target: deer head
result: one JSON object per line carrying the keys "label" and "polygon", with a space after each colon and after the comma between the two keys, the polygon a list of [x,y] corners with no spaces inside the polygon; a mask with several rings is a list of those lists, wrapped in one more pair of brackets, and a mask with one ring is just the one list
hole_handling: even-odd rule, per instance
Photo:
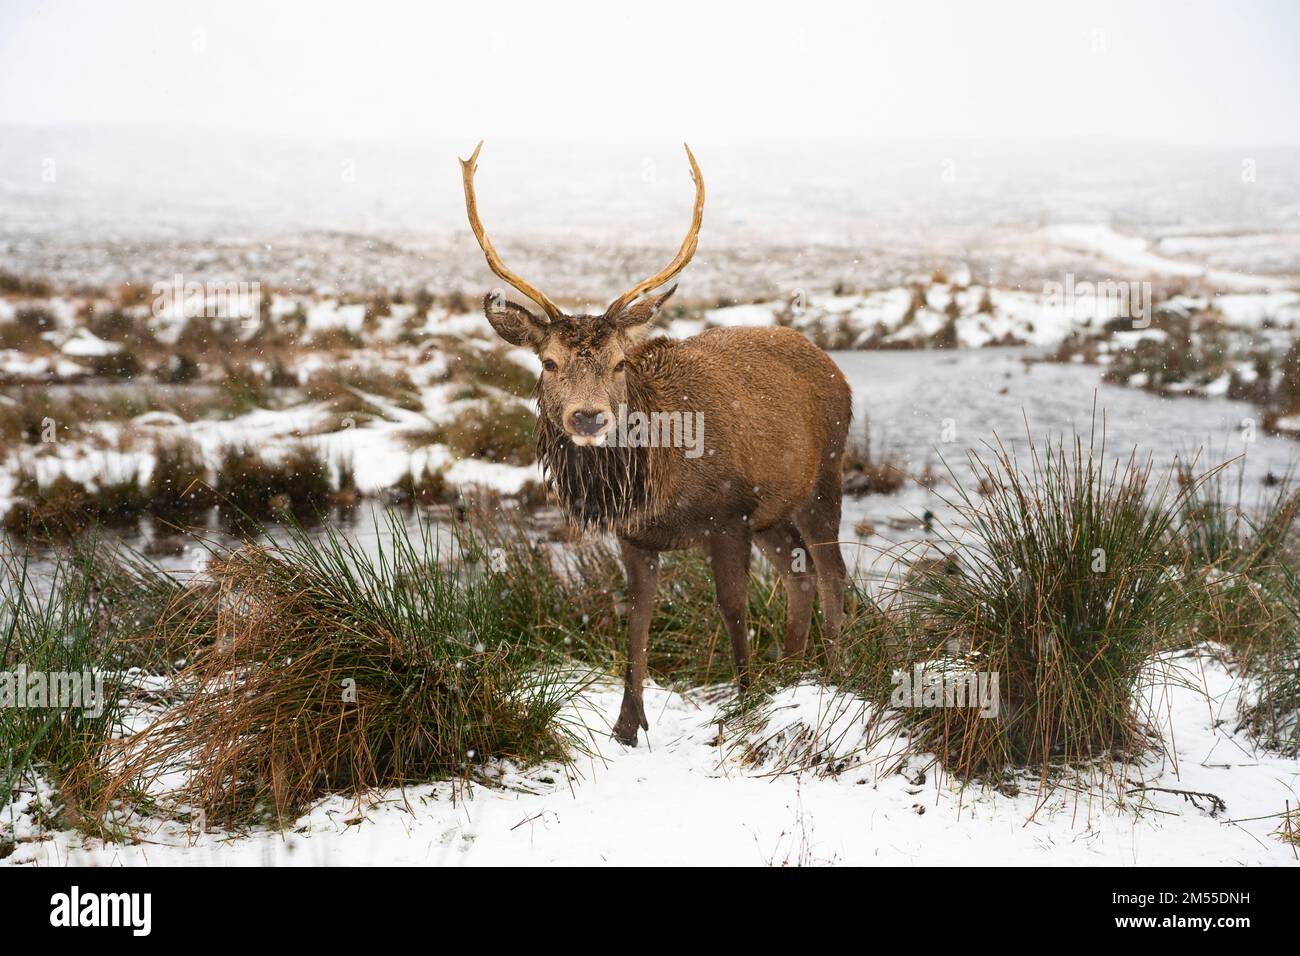
{"label": "deer head", "polygon": [[695,252],[702,219],[705,194],[702,175],[690,148],[686,148],[696,192],[692,224],[674,259],[665,268],[623,293],[600,315],[567,315],[545,294],[505,267],[479,219],[473,181],[482,141],[468,160],[461,160],[466,206],[470,224],[492,272],[541,308],[542,316],[494,291],[485,298],[485,313],[494,330],[510,344],[531,348],[542,361],[542,374],[539,383],[539,410],[576,445],[603,445],[614,423],[616,409],[628,399],[627,374],[637,371],[629,366],[629,349],[644,335],[654,317],[675,290],[675,285],[659,295],[648,295],[679,274],[691,260]]}

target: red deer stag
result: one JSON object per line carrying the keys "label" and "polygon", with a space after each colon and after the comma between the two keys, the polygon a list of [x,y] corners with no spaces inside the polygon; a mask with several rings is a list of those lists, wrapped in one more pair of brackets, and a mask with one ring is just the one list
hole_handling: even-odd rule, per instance
{"label": "red deer stag", "polygon": [[676,256],[666,268],[622,294],[600,315],[568,315],[541,291],[506,268],[480,222],[473,183],[481,142],[468,161],[461,161],[468,220],[493,272],[541,308],[542,316],[493,292],[485,298],[486,316],[497,333],[510,344],[529,347],[540,357],[538,455],[559,501],[575,524],[616,534],[625,565],[629,595],[628,660],[623,702],[612,733],[622,743],[636,746],[638,727],[648,730],[642,692],[661,552],[701,547],[711,563],[718,605],[727,631],[742,693],[749,681],[750,651],[746,620],[748,571],[753,541],[781,575],[789,603],[783,654],[800,655],[809,633],[815,585],[822,601],[825,641],[833,648],[842,624],[846,572],[838,541],[841,506],[841,461],[852,412],[850,388],[835,362],[796,331],[779,327],[717,328],[684,340],[645,337],[651,322],[677,287],[650,295],[684,269],[695,253],[705,196],[701,170],[687,147],[696,193],[692,225]]}

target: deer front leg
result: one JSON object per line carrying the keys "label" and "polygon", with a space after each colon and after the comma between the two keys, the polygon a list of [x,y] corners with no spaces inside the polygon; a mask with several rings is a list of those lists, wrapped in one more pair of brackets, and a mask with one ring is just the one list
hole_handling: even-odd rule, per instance
{"label": "deer front leg", "polygon": [[743,693],[750,684],[750,646],[747,626],[748,574],[752,539],[747,527],[728,532],[711,534],[706,549],[714,577],[717,603],[732,645],[733,661],[739,687]]}
{"label": "deer front leg", "polygon": [[657,553],[641,548],[628,541],[620,539],[620,545],[626,573],[629,605],[628,620],[628,658],[623,699],[618,719],[613,729],[613,736],[624,745],[637,746],[638,727],[648,731],[649,727],[644,708],[642,694],[646,671],[649,630],[656,605],[656,594],[659,558]]}

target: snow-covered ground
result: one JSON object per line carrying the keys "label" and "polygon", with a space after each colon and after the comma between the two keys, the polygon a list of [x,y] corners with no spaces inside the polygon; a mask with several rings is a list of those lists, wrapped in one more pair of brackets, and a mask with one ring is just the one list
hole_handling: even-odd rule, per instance
{"label": "snow-covered ground", "polygon": [[[797,686],[774,697],[767,726],[743,738],[719,736],[717,692],[683,693],[648,687],[649,743],[630,750],[608,739],[607,725],[617,713],[620,689],[607,686],[590,691],[572,713],[590,729],[590,754],[570,767],[505,768],[497,786],[438,783],[373,794],[359,802],[341,796],[324,800],[284,832],[190,834],[179,824],[157,824],[136,843],[106,845],[72,833],[40,834],[19,813],[19,842],[7,865],[285,865],[356,864],[465,865],[809,865],[1297,865],[1296,852],[1274,836],[1285,803],[1300,803],[1300,762],[1260,751],[1232,728],[1239,685],[1206,647],[1174,661],[1180,680],[1156,691],[1161,711],[1173,731],[1169,756],[1125,768],[1126,783],[1060,788],[1043,799],[1031,778],[1000,790],[961,786],[917,755],[898,765],[904,742],[893,731],[864,735],[867,715],[857,703],[815,686]],[[759,740],[790,740],[820,726],[819,748],[845,765],[839,774],[783,771],[777,759],[753,765],[743,757]],[[1207,796],[1193,801],[1157,788],[1217,795],[1227,807],[1216,812]]]}
{"label": "snow-covered ground", "polygon": [[[1300,761],[1258,751],[1233,729],[1239,685],[1206,649],[1180,663],[1192,686],[1170,685],[1161,701],[1169,732],[1170,756],[1125,769],[1129,784],[1059,789],[1044,797],[1030,779],[1013,791],[960,786],[916,754],[897,765],[905,743],[884,718],[824,688],[803,685],[776,695],[768,724],[757,736],[719,735],[720,690],[648,689],[649,742],[631,751],[607,737],[622,691],[613,685],[589,690],[573,714],[589,728],[591,754],[566,767],[505,768],[498,786],[430,784],[353,800],[328,798],[284,832],[191,835],[177,825],[152,822],[139,843],[104,845],[72,833],[40,833],[20,802],[5,820],[20,840],[6,865],[105,864],[684,864],[1292,864],[1296,853],[1273,835],[1286,804],[1300,805]],[[1112,455],[1151,451],[1162,471],[1178,456],[1206,449],[1205,465],[1243,453],[1239,466],[1253,490],[1267,474],[1285,474],[1295,460],[1295,444],[1266,434],[1243,440],[1240,427],[1253,408],[1215,394],[1193,405],[1100,383],[1097,367],[1024,362],[1082,328],[1095,329],[1113,316],[1112,303],[1086,295],[1061,305],[1039,285],[981,285],[964,266],[947,277],[909,274],[895,284],[851,293],[802,290],[741,305],[694,309],[667,330],[681,337],[711,326],[791,324],[833,349],[855,391],[855,430],[914,477],[933,470],[939,485],[846,500],[841,535],[849,565],[864,582],[889,573],[900,555],[934,542],[922,518],[928,511],[938,527],[954,518],[941,484],[946,462],[962,475],[965,455],[997,437],[1023,448],[1026,423],[1036,436],[1086,433],[1104,420]],[[511,494],[538,477],[537,469],[454,456],[446,445],[412,443],[411,436],[451,421],[473,403],[448,376],[450,351],[401,338],[411,331],[412,307],[401,303],[369,325],[365,307],[338,294],[275,294],[269,307],[273,322],[301,314],[306,340],[287,370],[303,385],[316,373],[349,364],[408,375],[418,409],[360,390],[354,394],[376,413],[359,422],[342,420],[322,401],[188,421],[171,412],[151,411],[128,420],[85,422],[79,439],[14,447],[0,470],[0,509],[12,502],[20,473],[33,473],[42,485],[62,474],[90,486],[132,475],[148,480],[155,439],[192,438],[212,466],[225,445],[250,443],[272,458],[302,439],[314,445],[333,469],[350,468],[362,493],[383,492],[408,471],[439,470],[451,486],[486,486]],[[1130,277],[1208,278],[1225,293],[1189,292],[1170,301],[1186,309],[1216,305],[1228,324],[1247,333],[1290,334],[1300,320],[1300,294],[1280,279],[1188,264],[1197,244],[1159,243],[1094,226],[1041,229],[1033,241]],[[92,364],[122,349],[78,325],[78,303],[57,295],[43,302],[56,321],[39,354],[0,350],[0,371],[14,387],[84,389]],[[482,313],[436,307],[416,331],[429,337],[495,345]],[[808,731],[834,726],[824,753],[845,769],[835,775],[792,770],[779,757],[783,744],[807,745]],[[311,338],[338,332],[363,338],[351,351],[313,349]],[[152,317],[159,341],[177,342],[184,318],[164,313]],[[1214,814],[1168,790],[1213,793],[1228,805]],[[957,349],[896,351],[899,346],[927,346],[946,336]],[[18,303],[0,298],[0,323],[14,321]],[[377,534],[365,512],[347,533]],[[760,737],[769,743],[759,763],[745,759]],[[533,356],[515,351],[507,358],[536,369]],[[1120,344],[1158,332],[1117,335]],[[502,402],[527,401],[488,388]]]}
{"label": "snow-covered ground", "polygon": [[[1228,290],[1271,290],[1287,288],[1290,284],[1284,279],[1208,267],[1198,262],[1170,258],[1152,250],[1151,243],[1142,237],[1123,234],[1106,225],[1089,223],[1056,225],[1045,230],[1048,241],[1066,248],[1095,254],[1105,261],[1130,270],[1134,279],[1165,275],[1205,279],[1217,288]],[[1195,251],[1195,246],[1184,246],[1177,249],[1183,253]]]}
{"label": "snow-covered ground", "polygon": [[[362,493],[390,487],[410,469],[441,469],[451,484],[486,484],[511,494],[537,475],[535,469],[453,459],[443,445],[412,449],[407,437],[455,417],[465,408],[454,399],[458,388],[443,382],[449,361],[443,351],[398,343],[398,334],[413,314],[411,305],[395,304],[349,355],[310,349],[311,337],[333,330],[361,331],[364,307],[328,298],[276,295],[269,304],[272,317],[300,312],[306,316],[307,348],[292,361],[291,373],[304,384],[316,373],[338,367],[373,368],[410,375],[423,407],[415,412],[373,395],[359,396],[382,414],[356,427],[345,418],[331,423],[330,409],[321,403],[252,411],[233,418],[186,421],[165,412],[149,412],[125,422],[84,423],[91,439],[19,447],[0,471],[0,511],[9,506],[18,470],[33,471],[44,484],[62,473],[83,483],[135,473],[146,481],[152,467],[154,441],[185,437],[196,440],[214,466],[224,445],[252,442],[273,456],[296,435],[307,435],[335,469],[350,467]],[[668,334],[687,337],[709,326],[760,325],[789,322],[829,349],[932,345],[950,331],[952,344],[970,349],[993,344],[1053,347],[1076,330],[1096,330],[1115,314],[1116,303],[1091,292],[1063,301],[1041,291],[962,284],[971,278],[966,273],[944,282],[922,277],[916,284],[843,295],[799,294],[793,299],[707,309],[669,324]],[[41,337],[58,352],[49,355],[0,350],[0,377],[15,385],[61,384],[94,388],[89,365],[78,363],[122,350],[77,324],[75,303],[61,297],[30,301],[0,299],[0,324],[12,321],[19,306],[47,308],[58,326]],[[1271,335],[1288,334],[1300,321],[1300,291],[1238,292],[1214,297],[1176,296],[1168,302],[1177,309],[1218,307],[1227,322],[1250,334],[1267,325]],[[433,310],[419,328],[424,335],[453,337],[488,349],[499,344],[481,313]],[[161,341],[174,340],[185,320],[165,312],[147,320]],[[950,406],[954,417],[971,420],[970,406],[936,395],[937,403]],[[942,376],[949,356],[930,354],[920,361]],[[535,371],[538,362],[531,354],[514,349],[507,357]],[[970,383],[954,381],[944,390],[951,399],[966,395]],[[158,386],[143,373],[127,384],[146,389]],[[874,378],[854,383],[869,394]],[[912,414],[927,414],[930,407],[920,402]],[[864,404],[864,413],[875,418],[880,414]],[[252,372],[267,363],[253,361]],[[12,401],[0,392],[0,405]]]}

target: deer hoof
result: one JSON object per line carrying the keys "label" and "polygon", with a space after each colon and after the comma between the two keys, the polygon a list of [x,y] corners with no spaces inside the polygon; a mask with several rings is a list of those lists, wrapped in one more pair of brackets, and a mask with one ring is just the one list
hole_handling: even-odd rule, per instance
{"label": "deer hoof", "polygon": [[625,745],[635,747],[637,744],[638,728],[649,730],[642,702],[629,694],[624,697],[618,718],[613,729],[613,737]]}
{"label": "deer hoof", "polygon": [[638,742],[638,726],[634,723],[626,724],[621,720],[614,728],[612,736],[617,741],[627,746],[636,747]]}

